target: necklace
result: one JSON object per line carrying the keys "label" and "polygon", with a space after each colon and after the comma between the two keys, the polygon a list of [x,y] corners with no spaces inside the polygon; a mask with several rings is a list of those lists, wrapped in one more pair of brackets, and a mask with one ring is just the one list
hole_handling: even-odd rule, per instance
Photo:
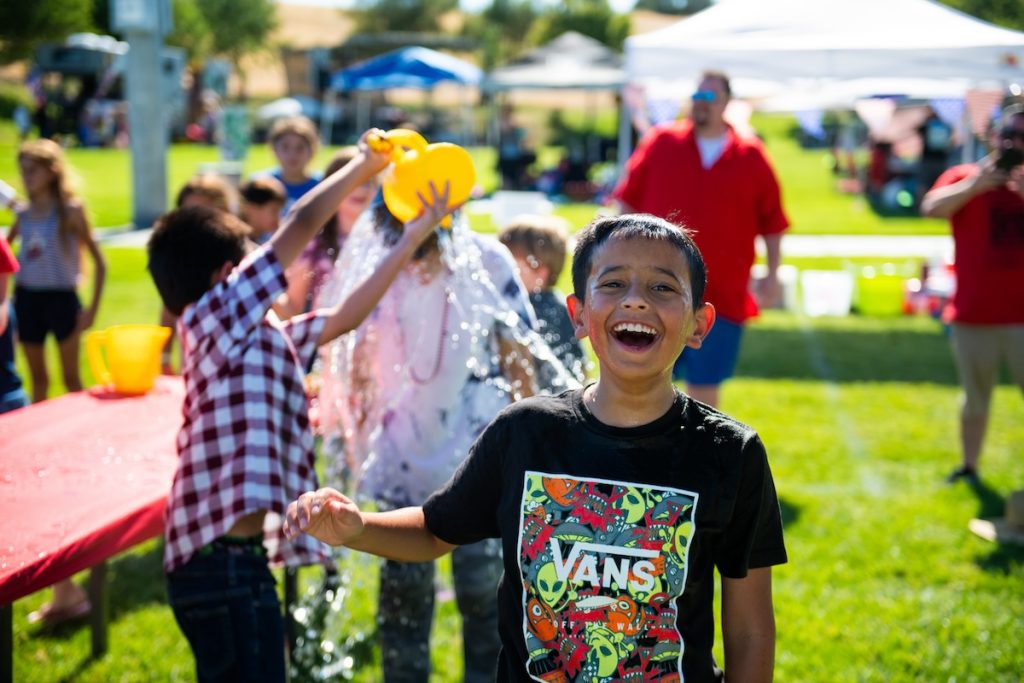
{"label": "necklace", "polygon": [[[410,379],[416,384],[421,386],[429,383],[437,377],[441,367],[450,307],[450,297],[451,293],[447,285],[443,291],[444,295],[440,330],[437,347],[432,369],[426,378],[418,376],[411,362],[408,367]],[[409,347],[406,341],[403,326],[399,325],[399,329],[403,346],[408,353]]]}

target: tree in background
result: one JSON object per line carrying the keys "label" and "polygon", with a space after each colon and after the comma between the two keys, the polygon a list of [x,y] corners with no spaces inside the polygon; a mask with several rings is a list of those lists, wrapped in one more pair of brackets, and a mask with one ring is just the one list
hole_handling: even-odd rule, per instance
{"label": "tree in background", "polygon": [[638,0],[635,5],[635,9],[652,11],[665,14],[686,15],[693,14],[707,8],[712,4],[711,0]]}
{"label": "tree in background", "polygon": [[939,0],[944,4],[991,23],[1011,29],[1024,30],[1024,3],[1020,0]]}
{"label": "tree in background", "polygon": [[71,33],[92,30],[91,12],[93,4],[91,0],[1,0],[0,5],[0,65],[32,57],[35,49],[39,44],[50,41],[61,42]]}
{"label": "tree in background", "polygon": [[273,0],[198,0],[198,10],[208,28],[211,39],[211,53],[226,57],[239,77],[241,98],[246,99],[246,83],[245,72],[241,65],[241,59],[247,55],[267,50],[270,46],[268,40],[270,34],[277,25],[275,4]]}
{"label": "tree in background", "polygon": [[458,8],[458,0],[357,0],[355,7],[347,13],[355,20],[356,32],[376,33],[394,31],[419,32],[436,32],[440,30],[439,18],[450,11]]}
{"label": "tree in background", "polygon": [[615,13],[606,0],[566,0],[544,10],[530,31],[528,43],[535,45],[543,44],[568,31],[573,30],[596,39],[614,50],[621,51],[625,38],[629,36],[630,22],[628,15],[620,15]]}
{"label": "tree in background", "polygon": [[495,0],[479,14],[467,15],[463,30],[464,35],[478,39],[482,47],[481,67],[489,70],[522,52],[526,46],[526,39],[538,15],[537,9],[531,0]]}

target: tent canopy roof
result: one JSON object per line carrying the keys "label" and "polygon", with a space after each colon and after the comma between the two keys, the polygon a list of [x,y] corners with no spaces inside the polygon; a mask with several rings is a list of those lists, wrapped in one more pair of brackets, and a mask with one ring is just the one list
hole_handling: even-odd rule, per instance
{"label": "tent canopy roof", "polygon": [[621,57],[599,41],[574,31],[567,31],[546,44],[530,51],[511,61],[505,66],[495,69],[488,74],[484,87],[490,90],[532,89],[617,89],[625,83],[625,76]]}
{"label": "tent canopy roof", "polygon": [[1024,80],[1024,33],[999,28],[929,0],[722,0],[716,5],[663,29],[626,39],[626,65],[631,83],[686,80],[691,88],[702,69],[723,69],[736,79],[790,84],[795,81],[828,81],[881,78],[930,79],[956,78],[969,80],[1006,79]]}
{"label": "tent canopy roof", "polygon": [[334,73],[330,81],[330,88],[339,91],[366,90],[380,90],[394,88],[406,88],[429,89],[441,82],[454,82],[470,85],[478,85],[482,78],[482,71],[474,65],[449,55],[422,47],[409,47],[391,51]]}

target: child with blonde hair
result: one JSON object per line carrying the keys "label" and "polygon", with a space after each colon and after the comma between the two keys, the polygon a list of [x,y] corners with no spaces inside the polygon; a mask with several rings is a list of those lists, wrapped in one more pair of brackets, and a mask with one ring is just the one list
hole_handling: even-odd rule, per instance
{"label": "child with blonde hair", "polygon": [[[29,367],[33,403],[46,400],[49,388],[49,376],[44,351],[45,338],[52,334],[58,343],[64,384],[68,391],[80,391],[79,354],[81,332],[89,328],[95,320],[106,275],[105,260],[93,236],[85,208],[73,189],[72,174],[59,145],[47,138],[24,143],[19,150],[17,160],[23,186],[29,202],[16,210],[16,218],[8,236],[11,243],[20,240],[19,262],[20,266],[14,293],[14,304],[21,346]],[[83,591],[68,579],[55,584],[53,600],[29,616],[29,620],[54,624],[86,615],[91,607]],[[83,308],[77,292],[81,271],[81,253],[84,249],[93,262],[93,286],[89,305]]]}

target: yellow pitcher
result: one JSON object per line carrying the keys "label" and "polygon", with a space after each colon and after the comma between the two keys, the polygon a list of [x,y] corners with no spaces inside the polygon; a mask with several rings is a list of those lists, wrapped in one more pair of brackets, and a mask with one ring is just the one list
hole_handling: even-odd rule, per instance
{"label": "yellow pitcher", "polygon": [[104,330],[90,332],[86,337],[86,353],[93,375],[99,383],[112,386],[115,391],[125,394],[144,394],[152,388],[160,371],[161,350],[171,334],[171,328],[148,324],[115,325]]}
{"label": "yellow pitcher", "polygon": [[[390,152],[393,164],[382,183],[384,201],[391,214],[404,223],[418,216],[422,207],[417,192],[429,201],[432,195],[429,184],[432,180],[437,192],[444,192],[445,182],[449,182],[449,205],[459,205],[466,201],[471,194],[476,178],[475,168],[468,152],[460,146],[450,143],[429,143],[418,132],[406,129],[394,129],[381,136],[372,134],[366,141],[373,150],[381,152]],[[450,216],[441,221],[444,227],[450,227]]]}

